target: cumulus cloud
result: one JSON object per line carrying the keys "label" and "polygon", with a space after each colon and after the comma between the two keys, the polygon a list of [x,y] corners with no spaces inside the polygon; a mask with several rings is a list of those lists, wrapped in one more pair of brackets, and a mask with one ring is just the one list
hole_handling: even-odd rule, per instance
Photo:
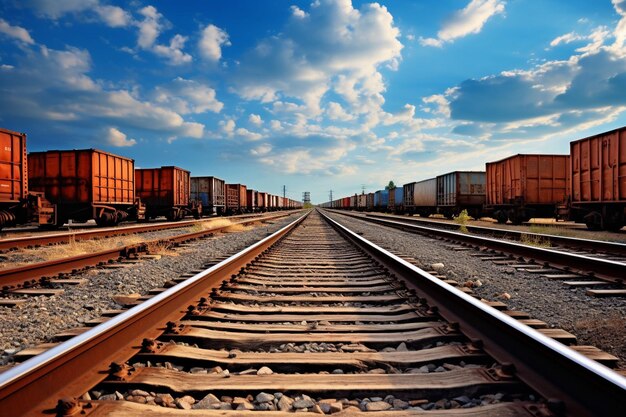
{"label": "cumulus cloud", "polygon": [[164,18],[162,14],[153,6],[146,6],[139,10],[139,14],[143,16],[143,20],[135,23],[139,30],[137,42],[137,46],[141,49],[151,51],[156,55],[168,59],[168,63],[172,65],[180,65],[190,63],[193,59],[191,55],[184,52],[183,49],[188,38],[177,33],[171,39],[169,45],[157,44],[157,40],[163,30],[167,28],[169,24]]}
{"label": "cumulus cloud", "polygon": [[347,113],[343,107],[339,103],[335,102],[330,102],[327,107],[326,112],[328,116],[331,120],[335,120],[346,121],[352,120],[356,117]]}
{"label": "cumulus cloud", "polygon": [[168,59],[170,64],[175,65],[180,65],[186,63],[192,62],[192,56],[182,51],[187,38],[181,35],[177,34],[170,41],[169,46],[163,45],[153,45],[153,51],[156,55],[164,57]]}
{"label": "cumulus cloud", "polygon": [[28,44],[34,44],[34,41],[27,30],[19,26],[13,26],[8,23],[4,19],[0,18],[0,33],[5,35],[9,37]]}
{"label": "cumulus cloud", "polygon": [[128,147],[133,146],[138,142],[134,139],[127,139],[127,135],[115,128],[112,127],[108,129],[107,141],[110,145],[118,147]]}
{"label": "cumulus cloud", "polygon": [[471,34],[476,34],[480,32],[485,24],[491,17],[504,12],[505,6],[505,2],[501,0],[472,0],[465,8],[457,11],[445,22],[437,34],[437,38],[420,38],[420,43],[424,46],[430,46],[441,47],[444,43],[453,41]]}
{"label": "cumulus cloud", "polygon": [[0,105],[4,116],[37,121],[49,120],[61,123],[79,122],[104,130],[114,124],[116,129],[135,128],[167,134],[173,137],[181,136],[199,138],[203,137],[204,125],[185,120],[183,116],[170,108],[141,98],[135,92],[122,89],[107,88],[100,83],[95,81],[88,75],[92,67],[91,57],[88,51],[69,47],[63,50],[42,47],[36,50],[27,50],[11,71],[0,71],[0,84],[11,87],[20,94],[5,94],[0,96]]}
{"label": "cumulus cloud", "polygon": [[119,27],[125,27],[129,26],[132,22],[132,17],[130,13],[123,9],[116,6],[103,5],[95,7],[95,11],[103,22],[110,27],[116,28]]}
{"label": "cumulus cloud", "polygon": [[248,120],[251,123],[257,126],[258,126],[262,125],[263,121],[260,115],[254,114],[250,114]]}
{"label": "cumulus cloud", "polygon": [[222,46],[230,46],[229,38],[226,32],[215,25],[209,24],[202,31],[201,38],[198,44],[200,55],[205,59],[211,61],[220,61],[222,54]]}
{"label": "cumulus cloud", "polygon": [[195,81],[178,77],[167,85],[160,86],[155,89],[156,93],[155,101],[159,103],[167,106],[180,114],[197,114],[209,112],[219,113],[223,108],[224,104],[216,98],[216,93],[214,89]]}
{"label": "cumulus cloud", "polygon": [[105,24],[110,27],[124,27],[129,26],[132,22],[132,17],[130,13],[120,7],[100,4],[100,0],[22,0],[19,4],[23,7],[30,7],[38,16],[55,20],[59,19],[68,14],[80,15],[90,17],[95,17]]}
{"label": "cumulus cloud", "polygon": [[381,96],[385,89],[379,69],[383,64],[396,68],[401,56],[400,52],[403,46],[399,40],[400,32],[394,25],[393,18],[384,6],[375,3],[362,5],[360,9],[354,9],[350,0],[320,0],[312,3],[308,12],[292,9],[292,14],[284,28],[278,35],[262,40],[243,57],[235,83],[235,91],[246,100],[258,100],[265,103],[278,101],[285,102],[285,96],[301,102],[295,105],[303,106],[299,112],[311,118],[323,112],[320,103],[324,95],[333,90],[349,102],[351,111],[358,113],[377,111],[385,99]]}

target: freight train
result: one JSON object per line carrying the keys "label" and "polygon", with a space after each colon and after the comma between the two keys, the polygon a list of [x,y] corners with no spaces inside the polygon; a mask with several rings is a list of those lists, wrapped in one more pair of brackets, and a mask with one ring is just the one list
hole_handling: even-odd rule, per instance
{"label": "freight train", "polygon": [[561,155],[539,155],[519,154],[497,161],[486,163],[486,171],[454,171],[437,177],[409,183],[391,190],[387,189],[326,202],[321,207],[331,208],[418,214],[425,217],[438,213],[450,218],[465,210],[474,218],[489,216],[494,218],[500,223],[520,224],[536,217],[553,217],[587,224],[588,229],[618,231],[626,224],[626,126],[592,136],[572,141],[569,154]]}
{"label": "freight train", "polygon": [[[156,168],[135,168],[133,159],[120,156],[94,149],[72,150],[56,150],[26,153],[26,134],[0,128],[0,229],[7,226],[26,224],[37,224],[41,227],[58,227],[70,221],[83,222],[94,219],[99,226],[113,226],[122,221],[143,221],[164,215],[168,220],[176,220],[191,216],[234,214],[302,208],[301,202],[253,190],[246,190],[246,186],[241,184],[226,184],[224,180],[214,177],[192,177],[190,172],[179,167],[167,166]],[[230,193],[234,188],[235,197]]]}

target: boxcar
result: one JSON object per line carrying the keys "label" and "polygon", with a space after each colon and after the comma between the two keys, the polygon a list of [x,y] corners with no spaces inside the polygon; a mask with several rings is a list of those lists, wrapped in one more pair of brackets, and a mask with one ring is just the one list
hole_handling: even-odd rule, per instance
{"label": "boxcar", "polygon": [[29,188],[33,191],[43,193],[48,201],[56,206],[56,218],[53,223],[60,226],[69,220],[84,221],[95,219],[99,225],[114,225],[123,220],[143,217],[144,212],[135,195],[135,181],[134,160],[94,149],[83,150],[55,150],[43,152],[33,152],[28,155]]}
{"label": "boxcar", "polygon": [[571,142],[570,146],[571,164],[571,202],[573,218],[579,222],[585,222],[590,229],[596,229],[619,230],[626,222],[626,126],[618,129]]}
{"label": "boxcar", "polygon": [[[436,178],[433,178],[409,184],[404,190],[405,209],[411,213],[415,213],[421,216],[426,217],[437,212],[437,185]],[[411,198],[408,201],[407,198]]]}
{"label": "boxcar", "polygon": [[437,208],[438,212],[448,218],[458,215],[463,210],[467,210],[468,214],[475,218],[479,218],[485,203],[485,171],[456,171],[441,175],[436,177],[437,189]]}
{"label": "boxcar", "polygon": [[225,211],[225,181],[216,177],[210,176],[204,177],[190,177],[191,199],[200,202],[202,205],[202,210],[204,214],[215,215],[213,214],[222,215]]}
{"label": "boxcar", "polygon": [[394,212],[399,213],[403,213],[404,211],[404,187],[396,187],[393,192],[394,196]]}
{"label": "boxcar", "polygon": [[357,196],[357,209],[360,211],[362,211],[366,209],[367,207],[367,196],[366,194],[362,194]]}
{"label": "boxcar", "polygon": [[486,163],[486,204],[485,211],[490,213],[499,223],[504,223],[509,220],[516,225],[535,217],[552,217],[556,215],[557,206],[566,202],[569,188],[569,155],[537,155],[519,154],[494,162]]}
{"label": "boxcar", "polygon": [[379,211],[387,211],[388,206],[389,202],[389,190],[385,189],[383,190],[379,190],[374,193],[374,210]]}
{"label": "boxcar", "polygon": [[258,211],[257,198],[257,194],[256,190],[248,189],[246,191],[246,208],[249,213],[253,213]]}
{"label": "boxcar", "polygon": [[259,211],[264,212],[268,211],[268,193],[262,192],[257,192],[256,196],[257,202],[257,206],[259,210]]}
{"label": "boxcar", "polygon": [[137,195],[146,206],[146,218],[153,218],[164,215],[168,220],[178,220],[188,215],[198,218],[202,215],[202,202],[191,199],[190,171],[174,166],[165,166],[160,168],[143,168],[135,170],[136,189]]}
{"label": "boxcar", "polygon": [[226,210],[228,214],[241,214],[245,212],[247,208],[247,187],[242,184],[226,184]]}
{"label": "boxcar", "polygon": [[370,211],[374,210],[374,193],[368,193],[366,196],[366,210],[368,211]]}
{"label": "boxcar", "polygon": [[26,134],[0,128],[0,228],[33,222],[42,225],[47,225],[55,222],[55,213],[54,206],[47,201],[42,192],[28,192],[28,162],[26,154]]}
{"label": "boxcar", "polygon": [[357,194],[354,195],[349,197],[350,198],[349,209],[354,210],[356,210],[358,205],[357,200]]}

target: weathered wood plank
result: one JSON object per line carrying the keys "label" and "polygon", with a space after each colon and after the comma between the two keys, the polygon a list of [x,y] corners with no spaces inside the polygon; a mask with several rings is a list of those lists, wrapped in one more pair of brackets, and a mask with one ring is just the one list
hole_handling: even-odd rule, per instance
{"label": "weathered wood plank", "polygon": [[317,286],[368,286],[388,284],[390,282],[382,279],[369,279],[365,280],[343,279],[330,280],[321,282],[313,279],[291,279],[287,281],[282,279],[259,279],[249,278],[245,277],[238,277],[235,283],[242,284],[265,285],[300,286],[298,285]]}
{"label": "weathered wood plank", "polygon": [[589,295],[597,297],[613,297],[620,296],[618,297],[626,296],[626,289],[616,289],[600,290],[602,289],[595,290],[591,289],[586,291],[586,294]]}
{"label": "weathered wood plank", "polygon": [[186,339],[195,338],[194,342],[206,346],[210,345],[231,346],[261,346],[270,344],[295,343],[329,342],[336,343],[366,343],[387,345],[391,344],[419,342],[424,343],[435,339],[442,340],[447,337],[458,338],[460,334],[437,328],[429,328],[412,331],[400,332],[374,333],[282,333],[273,334],[233,332],[204,329],[195,327],[185,327],[177,334],[165,334],[164,337],[173,339],[182,338]]}
{"label": "weathered wood plank", "polygon": [[242,322],[286,322],[288,321],[299,322],[303,320],[312,320],[334,322],[354,322],[358,321],[379,322],[399,322],[411,320],[426,319],[431,319],[432,317],[413,312],[395,315],[369,315],[365,314],[361,315],[353,314],[321,314],[309,315],[305,317],[301,315],[291,314],[244,314],[222,313],[215,311],[205,311],[198,316],[194,316],[194,319],[203,319],[226,320]]}
{"label": "weathered wood plank", "polygon": [[334,313],[366,315],[381,315],[394,314],[400,312],[415,311],[416,307],[406,303],[388,306],[366,307],[344,306],[264,306],[252,306],[219,302],[211,304],[211,310],[217,310],[230,311],[240,313],[270,314],[275,313],[291,313],[307,315],[306,316],[327,313]]}
{"label": "weathered wood plank", "polygon": [[387,302],[400,301],[404,299],[394,294],[390,295],[351,296],[290,296],[286,295],[278,296],[264,296],[252,294],[246,294],[234,293],[223,291],[212,298],[217,299],[222,299],[253,302],[258,303],[270,303],[281,302],[290,303],[294,302],[309,303],[323,303],[346,302],[358,302],[369,303],[380,302],[378,303]]}
{"label": "weathered wood plank", "polygon": [[236,331],[244,331],[254,333],[279,332],[283,333],[288,332],[334,332],[341,333],[370,332],[383,332],[417,330],[434,327],[440,327],[446,323],[436,321],[428,322],[414,322],[395,324],[372,324],[328,325],[320,324],[315,320],[307,322],[307,325],[295,324],[264,324],[260,326],[257,324],[247,324],[224,322],[189,320],[183,320],[179,324],[190,326],[211,329],[216,329]]}
{"label": "weathered wood plank", "polygon": [[[184,372],[177,372],[163,368],[151,368],[145,367],[137,369],[126,378],[128,382],[112,381],[111,384],[134,386],[138,384],[151,386],[153,390],[166,389],[176,392],[204,392],[245,391],[250,392],[267,391],[271,392],[284,391],[301,391],[313,393],[328,392],[342,392],[355,393],[367,391],[381,392],[392,391],[406,391],[423,396],[446,392],[454,396],[456,392],[478,391],[482,388],[504,389],[519,386],[519,382],[512,380],[499,380],[485,369],[477,368],[467,368],[436,373],[419,374],[387,374],[383,376],[376,374],[286,374],[274,374],[266,376],[248,375],[236,375],[226,378],[218,374],[192,374]],[[110,383],[105,381],[104,386]]]}
{"label": "weathered wood plank", "polygon": [[346,286],[342,287],[318,287],[305,285],[297,287],[258,286],[234,284],[230,284],[227,288],[229,290],[238,290],[255,292],[269,292],[279,294],[291,294],[316,292],[333,293],[345,293],[386,292],[395,290],[395,288],[389,285],[373,286],[368,286],[350,287]]}
{"label": "weathered wood plank", "polygon": [[238,352],[233,356],[229,351],[205,349],[170,343],[164,345],[154,354],[143,353],[139,355],[144,360],[150,360],[156,362],[155,358],[167,360],[192,360],[201,362],[205,364],[216,364],[232,366],[264,366],[270,364],[309,365],[337,365],[361,368],[369,364],[416,365],[448,360],[484,357],[484,354],[471,352],[462,346],[454,345],[447,345],[414,351],[374,352],[318,352],[314,353],[282,352],[275,353],[259,352]]}

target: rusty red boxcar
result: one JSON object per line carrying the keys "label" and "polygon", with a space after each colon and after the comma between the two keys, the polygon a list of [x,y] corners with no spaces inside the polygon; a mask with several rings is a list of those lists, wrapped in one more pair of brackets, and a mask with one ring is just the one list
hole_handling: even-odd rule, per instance
{"label": "rusty red boxcar", "polygon": [[268,193],[259,191],[256,193],[257,205],[259,211],[264,212],[268,211]]}
{"label": "rusty red boxcar", "polygon": [[575,221],[586,223],[588,228],[593,229],[619,230],[624,226],[626,217],[626,127],[621,128],[571,142],[570,146],[571,166],[571,196],[572,216]]}
{"label": "rusty red boxcar", "polygon": [[257,211],[258,210],[257,199],[257,191],[252,189],[248,189],[246,192],[246,208],[248,212],[252,213]]}
{"label": "rusty red boxcar", "polygon": [[41,192],[29,192],[28,185],[28,162],[26,152],[26,134],[0,128],[0,228],[19,224],[34,223],[45,225],[55,222],[55,213],[54,206],[47,201]]}
{"label": "rusty red boxcar", "polygon": [[538,155],[519,154],[494,162],[486,163],[487,186],[486,211],[495,217],[498,222],[503,223],[509,220],[516,225],[535,217],[555,217],[557,206],[564,203],[567,199],[569,187],[569,155]]}
{"label": "rusty red boxcar", "polygon": [[135,170],[136,187],[137,195],[146,206],[146,218],[154,218],[160,216],[164,216],[169,220],[177,220],[181,219],[187,215],[191,215],[198,219],[202,213],[202,206],[200,202],[191,199],[190,186],[190,172],[181,168],[173,166],[165,166],[160,168],[143,168]]}
{"label": "rusty red boxcar", "polygon": [[69,220],[84,221],[94,218],[99,225],[114,225],[125,219],[134,219],[143,214],[135,196],[134,160],[95,149],[84,149],[82,150],[54,150],[43,152],[32,152],[28,156],[29,190],[44,193],[46,199],[56,205],[57,214],[55,224],[60,225]]}
{"label": "rusty red boxcar", "polygon": [[247,189],[246,185],[240,184],[226,184],[226,210],[228,214],[241,214],[247,211]]}

